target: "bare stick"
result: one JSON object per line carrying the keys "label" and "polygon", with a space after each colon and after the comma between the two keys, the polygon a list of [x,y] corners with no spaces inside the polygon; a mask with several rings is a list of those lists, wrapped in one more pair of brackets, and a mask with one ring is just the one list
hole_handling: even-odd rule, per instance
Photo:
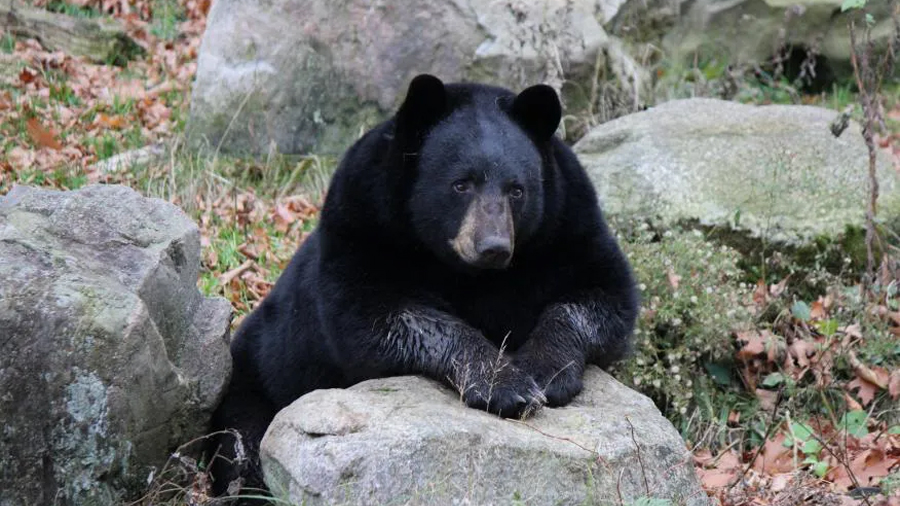
{"label": "bare stick", "polygon": [[638,460],[640,467],[645,488],[645,492],[648,497],[650,494],[650,489],[646,475],[644,464],[642,458],[640,447],[636,439],[633,425],[628,416],[625,417],[625,418],[629,425],[631,438],[636,450]]}
{"label": "bare stick", "polygon": [[780,389],[770,419],[762,444],[758,447],[753,456],[736,480],[729,485],[729,490],[733,488],[737,483],[741,482],[749,470],[754,464],[765,445],[765,443],[769,438],[774,430],[774,428],[778,426],[775,422],[779,408],[784,398],[783,389]]}

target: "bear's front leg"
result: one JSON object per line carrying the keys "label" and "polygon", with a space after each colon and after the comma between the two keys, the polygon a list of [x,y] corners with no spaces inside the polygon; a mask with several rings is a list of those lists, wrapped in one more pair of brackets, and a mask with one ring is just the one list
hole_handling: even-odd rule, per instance
{"label": "bear's front leg", "polygon": [[629,351],[629,339],[636,313],[630,304],[616,303],[602,292],[598,291],[567,302],[554,303],[547,307],[541,315],[528,340],[515,354],[514,363],[533,377],[543,390],[549,406],[561,406],[570,402],[583,389],[582,378],[586,363],[593,363],[605,367],[622,358]]}
{"label": "bear's front leg", "polygon": [[468,406],[511,418],[526,416],[541,406],[546,401],[540,387],[530,375],[517,367],[476,329],[448,313],[426,306],[408,306],[390,315],[387,321],[387,328],[379,347],[380,354],[407,372],[423,373],[435,379],[446,382],[460,391],[463,399]]}

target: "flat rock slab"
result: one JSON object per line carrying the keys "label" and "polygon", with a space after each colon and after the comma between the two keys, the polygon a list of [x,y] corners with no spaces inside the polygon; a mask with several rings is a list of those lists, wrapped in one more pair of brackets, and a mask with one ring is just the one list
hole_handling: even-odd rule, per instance
{"label": "flat rock slab", "polygon": [[0,199],[0,492],[0,506],[27,504],[59,504],[100,505],[119,504],[144,490],[151,470],[159,471],[175,448],[206,432],[210,414],[221,396],[231,370],[228,340],[231,307],[224,299],[205,299],[196,288],[200,259],[199,228],[178,207],[158,199],[145,198],[129,188],[118,186],[90,186],[77,191],[65,192],[19,186]]}
{"label": "flat rock slab", "polygon": [[694,473],[691,458],[680,436],[648,398],[627,388],[598,368],[590,367],[585,375],[585,391],[568,407],[544,410],[524,421],[507,420],[463,406],[459,394],[434,381],[412,375],[364,382],[347,389],[317,390],[302,397],[277,415],[263,440],[261,454],[266,481],[275,495],[303,505],[349,505],[394,504],[412,505],[457,504],[490,505],[620,504],[642,497],[673,499],[673,504],[704,505],[709,503]]}
{"label": "flat rock slab", "polygon": [[[852,122],[838,139],[831,134],[829,126],[839,113],[819,107],[778,105],[756,106],[712,99],[675,100],[595,127],[574,148],[596,186],[605,210],[609,213],[662,219],[666,223],[694,219],[705,225],[734,227],[771,240],[801,243],[818,236],[836,237],[849,225],[863,226],[868,188],[868,154],[858,125]],[[900,195],[897,190],[897,175],[885,157],[879,157],[878,172],[881,191],[879,215],[888,220],[900,217]]]}

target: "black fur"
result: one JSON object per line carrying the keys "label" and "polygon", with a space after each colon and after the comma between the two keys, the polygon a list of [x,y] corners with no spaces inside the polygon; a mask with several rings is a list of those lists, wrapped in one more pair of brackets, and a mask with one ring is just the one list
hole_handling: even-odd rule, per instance
{"label": "black fur", "polygon": [[[545,403],[554,406],[566,404],[581,390],[585,363],[608,365],[625,355],[639,304],[628,264],[603,220],[592,185],[572,151],[553,135],[560,118],[559,100],[551,88],[537,85],[518,95],[504,89],[474,84],[444,85],[434,77],[422,76],[414,80],[398,115],[367,133],[347,152],[330,185],[319,226],[298,251],[270,294],[242,325],[232,343],[234,373],[229,390],[214,418],[214,429],[236,428],[248,444],[253,466],[242,470],[217,459],[212,471],[218,493],[241,472],[253,487],[262,485],[256,462],[259,441],[276,412],[312,389],[350,386],[366,379],[405,374],[423,374],[462,390],[467,405],[516,418]],[[462,260],[450,246],[475,195],[507,203],[514,227],[514,252],[506,269],[480,269]],[[233,440],[224,436],[215,442],[224,456],[233,457]]]}

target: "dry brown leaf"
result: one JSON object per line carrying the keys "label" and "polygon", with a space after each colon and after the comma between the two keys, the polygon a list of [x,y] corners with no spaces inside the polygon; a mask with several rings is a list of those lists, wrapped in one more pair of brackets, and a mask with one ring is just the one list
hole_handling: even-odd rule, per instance
{"label": "dry brown leaf", "polygon": [[99,113],[94,120],[95,125],[103,128],[112,129],[121,129],[126,126],[126,120],[120,115],[110,116],[103,113]]}
{"label": "dry brown leaf", "polygon": [[695,450],[692,454],[692,458],[697,465],[704,466],[707,464],[712,462],[713,458],[711,451],[708,449],[701,449],[699,450]]}
{"label": "dry brown leaf", "polygon": [[13,168],[19,170],[27,168],[33,164],[35,155],[34,151],[26,149],[17,145],[11,149],[7,154],[7,159]]}
{"label": "dry brown leaf", "polygon": [[787,473],[794,469],[793,461],[790,449],[783,446],[783,443],[785,438],[784,434],[779,434],[772,439],[767,440],[764,445],[762,450],[754,462],[753,467],[757,472],[771,474]]}
{"label": "dry brown leaf", "polygon": [[900,396],[900,369],[898,369],[893,371],[890,375],[888,385],[888,390],[889,394],[893,400],[897,400]]}
{"label": "dry brown leaf", "polygon": [[277,204],[273,211],[273,216],[275,223],[275,229],[282,233],[287,232],[291,224],[297,220],[297,215],[286,206],[282,204]]}
{"label": "dry brown leaf", "polygon": [[795,339],[789,347],[790,354],[794,357],[798,366],[802,368],[806,368],[810,366],[810,360],[816,353],[816,348],[814,343],[800,339]]}
{"label": "dry brown leaf", "polygon": [[742,361],[747,362],[760,355],[766,353],[770,334],[764,331],[766,335],[756,331],[747,331],[743,332],[736,332],[736,338],[741,346],[737,353],[737,358]]}
{"label": "dry brown leaf", "polygon": [[142,118],[148,129],[153,129],[159,126],[171,117],[171,110],[161,102],[154,102],[154,103],[145,108],[142,109]]}
{"label": "dry brown leaf", "polygon": [[764,279],[759,279],[756,285],[756,287],[752,295],[753,302],[758,306],[764,306],[768,302],[769,294],[767,289],[766,284]]}
{"label": "dry brown leaf", "polygon": [[860,361],[852,349],[848,354],[848,360],[853,368],[856,375],[860,378],[875,385],[881,389],[887,389],[889,374],[884,368],[878,367],[869,367]]}
{"label": "dry brown leaf", "polygon": [[23,68],[19,75],[19,80],[24,84],[29,84],[35,81],[38,74],[34,71],[28,68]]}
{"label": "dry brown leaf", "polygon": [[774,410],[777,404],[778,392],[769,390],[759,389],[755,389],[754,393],[760,404],[760,408],[765,411],[770,412]]}
{"label": "dry brown leaf", "polygon": [[858,377],[847,383],[847,389],[850,391],[857,390],[857,394],[863,406],[867,406],[873,400],[879,389],[878,386],[871,383]]}
{"label": "dry brown leaf", "polygon": [[887,311],[885,314],[890,318],[895,325],[900,325],[900,312],[894,311]]}
{"label": "dry brown leaf", "polygon": [[859,323],[855,323],[850,325],[849,325],[841,330],[848,336],[857,339],[862,339],[862,334],[861,327]]}
{"label": "dry brown leaf", "polygon": [[810,311],[810,318],[813,320],[820,320],[825,318],[827,314],[824,303],[821,297],[816,301],[811,304]]}
{"label": "dry brown leaf", "polygon": [[[829,472],[828,476],[839,490],[847,490],[855,485],[852,478],[855,477],[860,486],[869,486],[876,485],[880,479],[890,474],[892,468],[900,463],[900,458],[890,456],[880,449],[868,449],[859,453],[849,464],[849,473],[846,466],[841,465]],[[853,477],[849,475],[852,471]]]}
{"label": "dry brown leaf", "polygon": [[736,476],[735,471],[721,471],[716,469],[712,470],[699,469],[698,474],[702,485],[704,489],[714,489],[729,486],[732,481]]}
{"label": "dry brown leaf", "polygon": [[107,100],[114,100],[116,97],[121,100],[138,100],[143,99],[146,95],[146,91],[143,82],[136,80],[117,84],[107,92]]}
{"label": "dry brown leaf", "polygon": [[793,474],[778,474],[773,477],[771,482],[770,489],[774,492],[780,492],[786,489],[788,484],[793,480]]}
{"label": "dry brown leaf", "polygon": [[219,281],[221,285],[226,286],[232,281],[252,267],[254,261],[250,260],[247,260],[237,267],[223,274],[219,277]]}
{"label": "dry brown leaf", "polygon": [[26,121],[26,129],[33,142],[38,146],[42,148],[49,148],[55,150],[61,150],[62,146],[56,138],[56,134],[42,126],[36,118],[31,118]]}
{"label": "dry brown leaf", "polygon": [[851,411],[858,410],[862,410],[863,406],[849,395],[845,391],[844,396],[845,401],[847,404],[847,409]]}
{"label": "dry brown leaf", "polygon": [[740,469],[742,465],[738,455],[732,451],[726,451],[718,455],[715,466],[721,470]]}

